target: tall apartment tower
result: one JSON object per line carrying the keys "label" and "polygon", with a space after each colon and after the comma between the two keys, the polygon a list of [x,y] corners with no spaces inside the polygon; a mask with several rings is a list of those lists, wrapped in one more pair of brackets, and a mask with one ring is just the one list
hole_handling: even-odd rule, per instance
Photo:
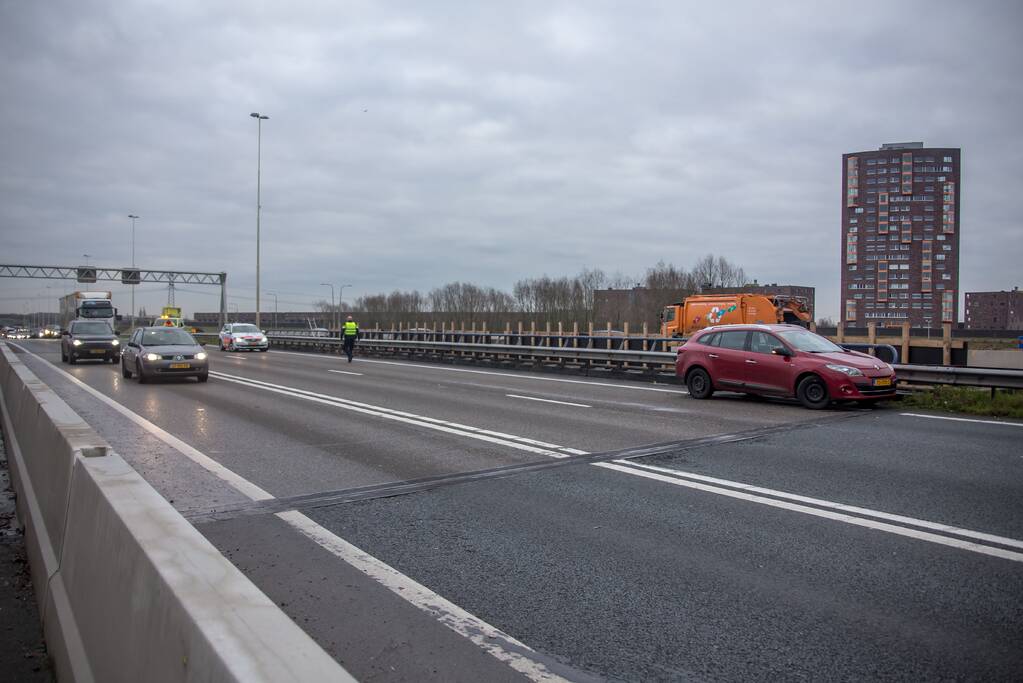
{"label": "tall apartment tower", "polygon": [[943,323],[958,321],[960,209],[961,181],[960,148],[925,148],[922,142],[883,144],[880,150],[843,154],[841,319],[846,326],[864,327],[869,321],[884,326],[898,326],[908,321],[912,327],[937,328]]}

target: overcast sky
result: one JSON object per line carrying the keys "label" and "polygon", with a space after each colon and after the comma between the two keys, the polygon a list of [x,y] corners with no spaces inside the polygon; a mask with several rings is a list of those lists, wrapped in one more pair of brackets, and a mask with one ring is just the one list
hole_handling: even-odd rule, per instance
{"label": "overcast sky", "polygon": [[[725,255],[761,281],[816,286],[819,315],[838,316],[842,154],[907,140],[963,148],[961,290],[970,292],[1019,286],[1023,242],[1019,196],[1023,158],[1023,4],[1016,2],[717,2],[388,2],[30,1],[0,0],[0,263],[74,265],[124,266],[130,264],[130,213],[138,214],[135,260],[142,268],[228,272],[230,302],[252,311],[255,301],[256,111],[269,115],[262,134],[262,287],[278,293],[281,309],[306,309],[331,293],[319,283],[350,284],[344,298],[399,288],[425,291],[455,279],[508,289],[521,277],[573,274],[586,267],[637,275],[661,259],[688,267],[707,252]],[[55,310],[57,295],[78,288],[75,282],[1,279],[0,311]],[[218,310],[216,288],[191,287],[177,296],[188,312]],[[165,303],[166,288],[143,284],[135,298],[152,312]],[[129,312],[127,287],[111,285],[119,309]]]}

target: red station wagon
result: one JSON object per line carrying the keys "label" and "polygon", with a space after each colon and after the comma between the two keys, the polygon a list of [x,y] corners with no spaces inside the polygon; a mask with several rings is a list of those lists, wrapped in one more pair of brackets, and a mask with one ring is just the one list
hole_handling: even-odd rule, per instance
{"label": "red station wagon", "polygon": [[715,390],[734,391],[757,395],[795,397],[807,408],[821,409],[838,400],[873,402],[895,396],[897,383],[894,368],[869,354],[846,350],[823,337],[798,326],[776,324],[772,325],[729,325],[706,328],[697,333],[677,350],[676,375],[684,381],[692,398],[708,399]]}

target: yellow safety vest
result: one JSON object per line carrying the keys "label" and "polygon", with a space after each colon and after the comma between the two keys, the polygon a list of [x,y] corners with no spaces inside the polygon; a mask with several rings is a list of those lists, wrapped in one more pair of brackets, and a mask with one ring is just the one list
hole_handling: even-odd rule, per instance
{"label": "yellow safety vest", "polygon": [[345,337],[353,336],[357,336],[358,332],[358,326],[356,322],[348,321],[344,323],[343,333]]}

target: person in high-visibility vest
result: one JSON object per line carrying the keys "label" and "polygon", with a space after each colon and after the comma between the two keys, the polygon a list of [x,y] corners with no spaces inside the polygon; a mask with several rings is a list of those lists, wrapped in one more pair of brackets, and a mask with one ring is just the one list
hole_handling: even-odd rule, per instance
{"label": "person in high-visibility vest", "polygon": [[343,350],[347,357],[350,364],[352,361],[355,343],[359,335],[359,331],[358,324],[353,320],[352,316],[348,315],[346,321],[343,326]]}

